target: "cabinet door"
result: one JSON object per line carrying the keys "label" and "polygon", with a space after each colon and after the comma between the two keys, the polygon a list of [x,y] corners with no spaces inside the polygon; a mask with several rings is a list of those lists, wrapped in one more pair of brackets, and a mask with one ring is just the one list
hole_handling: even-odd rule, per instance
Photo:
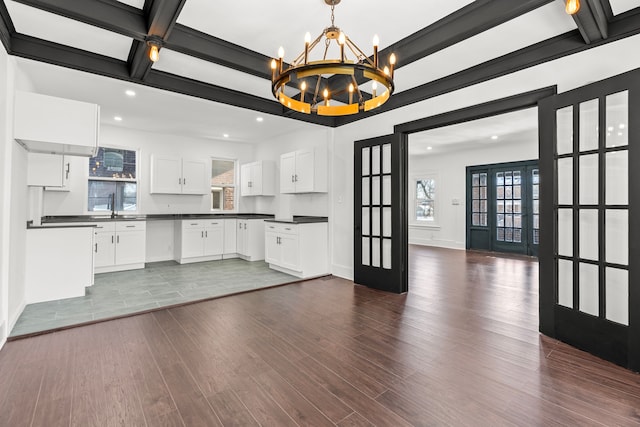
{"label": "cabinet door", "polygon": [[47,186],[62,187],[64,175],[64,160],[63,155],[34,153],[28,153],[27,168],[27,185],[42,187]]}
{"label": "cabinet door", "polygon": [[204,246],[204,256],[220,255],[223,253],[224,239],[224,228],[221,220],[214,222],[208,222],[205,229]]}
{"label": "cabinet door", "polygon": [[251,182],[252,180],[252,164],[245,164],[241,166],[241,196],[249,196],[253,195],[252,192]]}
{"label": "cabinet door", "polygon": [[118,232],[116,235],[116,240],[115,261],[116,265],[121,265],[143,263],[145,262],[145,254],[146,234],[144,230],[134,231]]}
{"label": "cabinet door", "polygon": [[256,162],[251,165],[251,189],[253,195],[263,195],[263,166],[262,162]]}
{"label": "cabinet door", "polygon": [[94,267],[98,267],[113,266],[115,263],[115,232],[95,232],[94,251],[95,255],[94,262]]}
{"label": "cabinet door", "polygon": [[265,234],[265,262],[280,265],[281,261],[281,254],[279,242],[279,234],[272,232],[267,231]]}
{"label": "cabinet door", "polygon": [[296,190],[295,180],[296,166],[296,153],[292,152],[281,155],[280,162],[280,193],[294,193]]}
{"label": "cabinet door", "polygon": [[224,219],[224,241],[223,254],[233,254],[237,252],[237,219]]}
{"label": "cabinet door", "polygon": [[182,168],[180,158],[154,155],[151,161],[151,174],[150,193],[178,194],[182,192],[181,185],[182,180],[181,173]]}
{"label": "cabinet door", "polygon": [[62,156],[62,168],[63,166],[62,175],[62,186],[48,186],[43,190],[47,191],[70,192],[69,184],[69,180],[72,168],[71,163],[71,156]]}
{"label": "cabinet door", "polygon": [[204,233],[204,227],[200,228],[193,228],[183,229],[182,231],[181,254],[181,258],[198,257],[203,256],[204,249],[203,245]]}
{"label": "cabinet door", "polygon": [[280,249],[280,260],[279,265],[286,268],[296,271],[301,271],[299,257],[298,240],[299,242],[298,236],[296,235],[281,234],[279,243]]}
{"label": "cabinet door", "polygon": [[295,192],[312,192],[314,189],[314,153],[313,149],[296,151],[294,180],[295,182]]}
{"label": "cabinet door", "polygon": [[237,237],[237,253],[243,255],[247,255],[248,234],[247,229],[247,222],[245,221],[238,220]]}
{"label": "cabinet door", "polygon": [[199,159],[182,159],[182,194],[208,194],[211,190],[211,180],[208,161],[206,161]]}

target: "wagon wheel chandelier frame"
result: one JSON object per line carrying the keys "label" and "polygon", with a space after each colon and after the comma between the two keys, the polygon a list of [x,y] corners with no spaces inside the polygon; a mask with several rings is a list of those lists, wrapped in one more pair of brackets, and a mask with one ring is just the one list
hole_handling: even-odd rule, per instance
{"label": "wagon wheel chandelier frame", "polygon": [[[305,36],[305,50],[292,62],[288,68],[284,70],[284,49],[280,47],[277,59],[271,60],[272,80],[272,94],[283,105],[292,110],[308,114],[314,113],[323,116],[338,116],[355,114],[372,110],[387,102],[394,90],[393,76],[396,57],[393,53],[389,56],[388,64],[381,68],[379,65],[378,50],[379,41],[376,35],[373,41],[373,59],[369,58],[350,38],[335,25],[334,7],[342,0],[324,0],[327,5],[331,6],[331,25],[323,30],[315,40],[311,41],[309,32]],[[320,91],[323,81],[323,75],[343,75],[350,76],[349,86],[332,93],[325,86],[320,99]],[[365,100],[358,83],[362,78],[372,82],[372,99]],[[289,82],[299,82],[299,99],[288,96],[284,90]],[[322,60],[309,61],[309,56],[313,49],[322,44],[324,38],[324,52]],[[340,59],[326,59],[332,40],[338,44],[340,51]],[[348,92],[348,104],[331,105],[331,100]],[[315,89],[308,93],[309,85],[308,80],[314,83]],[[347,59],[346,51],[353,53],[355,59]],[[378,94],[378,84],[382,85],[384,89]],[[310,97],[310,102],[306,101]]]}

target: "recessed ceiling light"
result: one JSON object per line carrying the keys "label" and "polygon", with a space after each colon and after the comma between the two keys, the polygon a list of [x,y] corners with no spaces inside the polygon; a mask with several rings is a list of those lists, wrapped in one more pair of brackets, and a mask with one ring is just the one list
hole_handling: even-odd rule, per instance
{"label": "recessed ceiling light", "polygon": [[125,94],[130,97],[134,97],[136,94],[136,92],[130,89],[129,89],[125,91]]}
{"label": "recessed ceiling light", "polygon": [[228,138],[229,136],[230,135],[226,133],[224,134],[223,135],[224,138]]}
{"label": "recessed ceiling light", "polygon": [[121,121],[123,120],[121,116],[114,116],[114,120],[117,121]]}
{"label": "recessed ceiling light", "polygon": [[619,129],[623,129],[625,128],[625,124],[623,123],[622,122],[619,126]]}
{"label": "recessed ceiling light", "polygon": [[624,134],[622,132],[618,132],[618,136],[622,136]]}
{"label": "recessed ceiling light", "polygon": [[263,117],[258,117],[257,116],[256,121],[261,122],[263,122],[264,118],[263,120]]}
{"label": "recessed ceiling light", "polygon": [[492,136],[491,137],[492,140],[497,140],[498,138],[498,136],[496,135],[494,135]]}
{"label": "recessed ceiling light", "polygon": [[432,147],[430,146],[426,148],[428,149],[426,150],[432,150]]}
{"label": "recessed ceiling light", "polygon": [[610,126],[606,129],[610,132],[614,130],[614,127],[612,126]]}

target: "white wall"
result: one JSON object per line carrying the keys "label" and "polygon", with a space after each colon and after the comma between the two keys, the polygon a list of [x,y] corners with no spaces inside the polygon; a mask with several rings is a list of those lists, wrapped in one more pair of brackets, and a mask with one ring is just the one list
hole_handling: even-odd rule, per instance
{"label": "white wall", "polygon": [[[150,194],[150,158],[151,154],[206,159],[214,157],[237,159],[239,165],[254,160],[254,146],[250,144],[211,140],[164,134],[145,132],[114,126],[101,125],[99,144],[103,146],[139,150],[138,165],[138,190],[139,214],[210,213],[210,195],[180,195]],[[75,157],[70,159],[72,171],[70,175],[70,192],[60,192],[46,191],[44,199],[44,215],[79,215],[86,214],[87,204],[88,158]],[[253,212],[253,202],[239,197],[239,212]]]}
{"label": "white wall", "polygon": [[[256,146],[256,159],[275,161],[276,168],[276,196],[254,197],[257,212],[274,214],[278,217],[286,217],[292,215],[315,216],[329,216],[329,195],[325,193],[301,194],[279,194],[280,155],[303,148],[316,147],[327,152],[328,163],[328,170],[331,171],[329,148],[331,144],[333,133],[331,129],[318,126],[310,126],[303,132],[288,134],[269,140],[264,141]],[[331,181],[331,174],[329,173],[328,181]]]}
{"label": "white wall", "polygon": [[[429,155],[413,156],[409,158],[409,179],[416,176],[431,174],[436,175],[436,217],[434,223],[428,226],[417,225],[413,217],[411,197],[409,199],[409,243],[458,249],[464,249],[466,236],[465,220],[466,204],[466,167],[470,166],[515,161],[538,159],[538,141],[537,136],[530,140],[517,143],[505,142],[475,149],[450,151],[439,155]],[[459,201],[458,205],[453,205],[453,199]]]}
{"label": "white wall", "polygon": [[10,95],[13,91],[13,80],[11,76],[11,68],[9,58],[3,47],[0,47],[0,348],[5,341],[8,334],[9,290],[9,264],[10,205],[9,201],[11,177],[11,136],[9,124],[12,120],[10,104]]}

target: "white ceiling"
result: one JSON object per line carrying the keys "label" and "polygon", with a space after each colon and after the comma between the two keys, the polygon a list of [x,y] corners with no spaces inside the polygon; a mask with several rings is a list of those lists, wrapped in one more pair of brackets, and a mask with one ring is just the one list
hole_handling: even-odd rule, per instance
{"label": "white ceiling", "polygon": [[[264,122],[256,123],[256,112],[27,60],[19,59],[20,67],[38,92],[97,103],[102,106],[102,121],[106,124],[181,135],[224,140],[223,134],[229,134],[229,140],[255,143],[314,125],[264,114]],[[177,22],[266,55],[274,55],[281,44],[285,49],[285,60],[291,61],[302,51],[304,33],[309,31],[314,37],[330,24],[330,9],[323,0],[281,0],[274,2],[259,0],[237,0],[224,2],[207,0],[187,0]],[[577,28],[574,21],[564,13],[562,1],[558,0],[397,70],[395,79],[397,92],[404,91]],[[371,53],[371,41],[374,34],[379,35],[381,49],[425,27],[472,2],[468,0],[398,0],[392,3],[387,0],[343,0],[335,9],[335,23],[367,53]],[[4,0],[18,32],[126,61],[132,39],[20,4],[12,0]],[[268,99],[272,98],[269,81],[166,49],[161,50],[160,59],[153,67],[160,70],[247,93]],[[503,121],[514,129],[490,130],[457,134],[449,139],[432,140],[435,151],[446,145],[461,146],[460,138],[488,133],[523,134],[523,129],[514,125],[528,123],[535,129],[536,123],[522,119]],[[638,0],[610,0],[616,14],[639,6]],[[126,4],[142,9],[145,0],[121,0]],[[135,98],[127,98],[123,91],[131,87],[138,93]],[[121,122],[113,121],[115,114],[124,118]]]}

